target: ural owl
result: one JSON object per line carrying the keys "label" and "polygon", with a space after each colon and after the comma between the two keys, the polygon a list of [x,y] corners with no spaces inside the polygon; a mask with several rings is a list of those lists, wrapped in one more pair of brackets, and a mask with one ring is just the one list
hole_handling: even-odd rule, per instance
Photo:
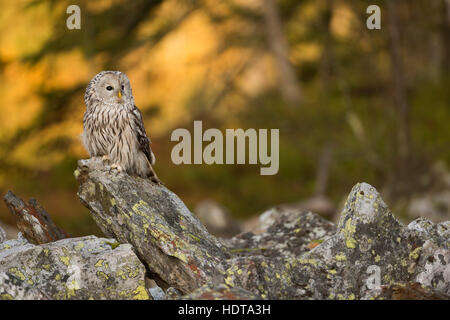
{"label": "ural owl", "polygon": [[103,160],[107,160],[111,163],[111,167],[115,168],[119,171],[124,171],[132,175],[136,175],[144,178],[148,177],[155,182],[160,182],[151,166],[155,163],[155,157],[150,147],[150,140],[146,134],[141,113],[134,103],[131,86],[128,78],[124,73],[117,71],[102,71],[92,79],[87,87],[84,98],[86,106],[83,122],[84,130],[82,136],[83,143],[91,157],[103,156]]}

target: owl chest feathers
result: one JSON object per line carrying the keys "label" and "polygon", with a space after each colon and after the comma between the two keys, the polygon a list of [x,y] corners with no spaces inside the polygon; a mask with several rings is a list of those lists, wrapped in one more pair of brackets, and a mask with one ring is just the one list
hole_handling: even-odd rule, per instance
{"label": "owl chest feathers", "polygon": [[113,161],[121,164],[125,167],[132,166],[133,155],[138,151],[138,141],[135,132],[132,109],[124,105],[108,106],[100,108],[96,105],[90,110],[86,112],[84,120],[84,126],[83,141],[91,156],[100,156],[107,155]]}

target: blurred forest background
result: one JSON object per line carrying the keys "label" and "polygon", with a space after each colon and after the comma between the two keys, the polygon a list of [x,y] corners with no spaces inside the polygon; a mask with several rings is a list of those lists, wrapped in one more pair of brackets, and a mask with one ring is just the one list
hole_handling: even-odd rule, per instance
{"label": "blurred forest background", "polygon": [[[77,200],[77,183],[73,176],[77,160],[88,156],[79,139],[85,107],[82,95],[89,80],[101,70],[121,70],[129,75],[137,107],[141,109],[157,160],[155,168],[160,178],[192,209],[207,199],[227,209],[236,220],[247,219],[274,205],[286,203],[309,207],[320,204],[316,211],[331,218],[355,183],[365,181],[376,187],[396,214],[407,220],[429,212],[433,219],[449,219],[450,181],[447,169],[450,161],[450,0],[398,0],[373,1],[353,0],[138,0],[56,1],[52,0],[12,1],[0,0],[0,194],[10,190],[23,198],[36,197],[60,226],[74,235],[100,234],[88,212]],[[193,120],[203,120],[203,128],[280,128],[280,170],[276,176],[260,176],[259,165],[174,165],[169,158],[174,143],[170,141],[171,131],[181,127],[193,130]],[[381,30],[368,30],[366,9],[371,3],[381,6]],[[68,30],[66,9],[71,3],[81,7],[81,30]],[[13,223],[5,205],[0,204],[0,222]]]}

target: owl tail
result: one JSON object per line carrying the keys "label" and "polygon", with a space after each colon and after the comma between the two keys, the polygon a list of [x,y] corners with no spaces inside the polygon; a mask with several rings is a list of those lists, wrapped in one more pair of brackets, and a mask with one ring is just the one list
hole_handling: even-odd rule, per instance
{"label": "owl tail", "polygon": [[148,174],[148,178],[153,182],[158,184],[163,185],[163,184],[156,174],[152,166],[150,165],[149,164],[150,170]]}

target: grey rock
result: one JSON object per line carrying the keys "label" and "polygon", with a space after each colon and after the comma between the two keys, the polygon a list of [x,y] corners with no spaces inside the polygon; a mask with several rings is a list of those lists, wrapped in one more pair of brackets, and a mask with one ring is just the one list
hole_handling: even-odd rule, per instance
{"label": "grey rock", "polygon": [[[359,183],[353,187],[344,206],[337,226],[313,213],[287,207],[275,207],[264,214],[258,227],[252,232],[243,233],[230,239],[219,241],[192,215],[179,198],[163,186],[105,168],[99,159],[81,160],[75,175],[80,183],[79,198],[91,211],[96,222],[105,233],[123,243],[130,243],[161,289],[166,287],[164,299],[336,299],[396,298],[399,292],[419,297],[445,298],[449,293],[450,281],[449,222],[436,224],[420,218],[409,225],[404,225],[395,218],[376,189],[366,183]],[[160,299],[162,293],[157,289],[151,294]]]}
{"label": "grey rock", "polygon": [[11,276],[4,272],[0,272],[0,300],[47,300],[50,298],[42,292],[26,283],[24,283],[16,278]]}
{"label": "grey rock", "polygon": [[[56,299],[149,299],[144,284],[145,269],[128,244],[119,245],[115,240],[88,236],[80,238],[71,238],[45,244],[37,245],[26,243],[22,239],[6,241],[0,245],[4,247],[0,253],[0,274],[3,274],[3,282],[0,286],[0,297],[7,299],[39,299],[43,298]],[[5,244],[11,245],[11,248],[4,248]]]}
{"label": "grey rock", "polygon": [[[31,245],[28,247],[31,247],[32,246],[25,237],[24,238],[22,234],[20,231],[17,235],[17,239],[13,239],[4,241],[5,242],[0,243],[0,255],[3,251],[7,250],[11,250],[14,248],[21,247],[27,245]],[[19,250],[24,249],[22,248],[18,250],[21,251]],[[13,251],[8,251],[11,252]]]}
{"label": "grey rock", "polygon": [[212,276],[220,269],[220,263],[229,256],[225,247],[214,237],[207,230],[176,195],[162,185],[137,177],[132,177],[124,173],[119,173],[104,166],[101,159],[93,158],[88,160],[79,160],[77,169],[74,174],[80,184],[78,195],[84,205],[89,208],[97,224],[106,235],[113,237],[121,243],[130,243],[137,254],[150,271],[158,276],[160,280],[184,293],[190,292],[211,280]]}
{"label": "grey rock", "polygon": [[223,242],[234,256],[250,256],[261,255],[271,257],[297,257],[317,246],[329,236],[333,235],[336,231],[336,226],[332,223],[311,212],[303,211],[295,208],[279,207],[275,207],[262,214],[262,225],[257,229],[266,231],[256,234],[249,232],[237,235],[231,239],[223,240]]}
{"label": "grey rock", "polygon": [[169,287],[165,292],[165,295],[164,300],[176,300],[181,299],[182,295],[182,294],[180,291],[173,287]]}
{"label": "grey rock", "polygon": [[408,224],[408,229],[418,231],[425,238],[430,239],[438,245],[443,248],[450,249],[450,221],[442,222],[436,224],[429,220],[425,218],[419,218]]}
{"label": "grey rock", "polygon": [[443,294],[448,294],[449,272],[448,254],[445,243],[425,232],[402,225],[391,213],[375,188],[365,183],[360,183],[353,188],[347,200],[335,233],[328,236],[317,246],[296,256],[287,254],[255,255],[235,257],[224,262],[226,270],[222,278],[216,278],[217,283],[221,282],[229,286],[244,288],[263,298],[274,299],[361,299],[376,287],[418,282]]}
{"label": "grey rock", "polygon": [[155,300],[163,300],[165,297],[165,293],[160,287],[156,286],[154,287],[148,289],[148,290],[154,301]]}

